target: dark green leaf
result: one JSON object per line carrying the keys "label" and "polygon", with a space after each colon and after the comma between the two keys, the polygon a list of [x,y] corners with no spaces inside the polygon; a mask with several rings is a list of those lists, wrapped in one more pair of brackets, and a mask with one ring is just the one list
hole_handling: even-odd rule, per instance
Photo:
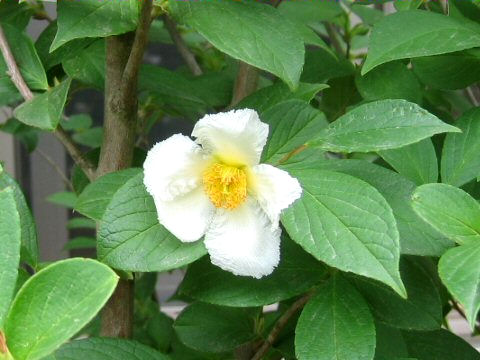
{"label": "dark green leaf", "polygon": [[352,75],[355,73],[355,69],[351,62],[344,58],[338,58],[329,52],[322,49],[315,50],[308,50],[306,51],[304,68],[300,80],[309,83],[322,83],[330,79]]}
{"label": "dark green leaf", "polygon": [[74,141],[82,145],[87,146],[93,148],[97,148],[101,146],[103,141],[103,127],[93,127],[82,131],[80,131],[74,134],[72,137]]}
{"label": "dark green leaf", "polygon": [[87,114],[76,114],[78,115],[73,115],[68,117],[68,119],[62,119],[61,122],[62,127],[66,130],[71,131],[84,131],[90,128],[93,122],[92,118]]}
{"label": "dark green leaf", "polygon": [[0,2],[0,21],[2,25],[7,24],[17,27],[20,30],[24,30],[29,22],[31,17],[33,13],[33,9],[26,2],[20,3],[14,0],[5,0]]}
{"label": "dark green leaf", "polygon": [[[65,71],[69,76],[86,84],[91,85],[99,89],[103,89],[105,76],[105,40],[98,40],[83,49],[75,56],[69,57],[62,61],[62,65]],[[120,1],[126,2],[126,0],[112,0],[113,2]],[[69,3],[75,1],[63,1],[62,3],[68,2]]]}

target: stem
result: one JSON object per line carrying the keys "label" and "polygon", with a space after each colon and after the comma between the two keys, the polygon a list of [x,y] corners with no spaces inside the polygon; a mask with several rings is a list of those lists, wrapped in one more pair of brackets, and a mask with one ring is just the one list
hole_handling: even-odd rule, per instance
{"label": "stem", "polygon": [[475,107],[479,106],[479,103],[477,99],[473,90],[472,86],[470,86],[466,88],[466,90],[467,94],[471,102]]}
{"label": "stem", "polygon": [[307,145],[302,145],[297,148],[293,150],[287,154],[278,161],[278,164],[280,164],[284,163],[294,156],[301,152],[307,148]]}
{"label": "stem", "polygon": [[252,360],[260,360],[266,355],[269,350],[273,345],[283,329],[291,318],[293,316],[301,309],[302,309],[309,300],[313,294],[308,293],[293,303],[282,315],[275,324],[267,338],[262,345],[251,359]]}
{"label": "stem", "polygon": [[176,23],[166,14],[163,18],[165,26],[169,33],[172,40],[176,46],[178,51],[193,75],[197,76],[202,75],[202,71],[199,65],[196,60],[194,54],[190,50],[186,44],[178,30]]}
{"label": "stem", "polygon": [[[104,136],[96,176],[101,176],[105,174],[130,167],[132,161],[136,135],[136,128],[138,104],[137,99],[138,75],[148,38],[148,32],[151,22],[152,0],[144,0],[138,27],[135,34],[129,33],[110,37],[106,39],[106,69],[105,92]],[[128,338],[132,336],[133,328],[133,299],[134,281],[121,279],[115,291],[103,310],[102,315],[101,336]]]}
{"label": "stem", "polygon": [[[465,313],[455,300],[451,300],[450,302],[453,308],[468,322],[468,320]],[[475,324],[474,325],[474,329],[476,333],[479,333],[480,331],[480,327],[477,323]]]}
{"label": "stem", "polygon": [[[12,81],[20,93],[27,102],[34,98],[34,95],[26,83],[19,69],[12,52],[5,35],[3,29],[0,24],[0,49],[7,65],[9,75]],[[54,134],[65,147],[67,151],[78,166],[80,166],[90,180],[93,178],[94,166],[90,161],[85,158],[80,150],[70,137],[59,124]]]}
{"label": "stem", "polygon": [[46,161],[48,162],[61,178],[69,190],[74,191],[73,186],[71,182],[58,165],[48,155],[38,148],[36,150],[41,157]]}
{"label": "stem", "polygon": [[255,91],[257,87],[259,74],[256,68],[244,62],[240,62],[238,71],[234,86],[232,99],[230,107],[237,105],[241,100]]}

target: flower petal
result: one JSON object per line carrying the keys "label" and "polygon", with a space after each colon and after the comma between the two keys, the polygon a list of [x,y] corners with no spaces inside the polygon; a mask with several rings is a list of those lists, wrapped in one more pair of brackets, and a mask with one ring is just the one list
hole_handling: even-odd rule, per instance
{"label": "flower petal", "polygon": [[159,222],[176,237],[183,242],[191,242],[200,239],[205,233],[210,223],[215,212],[215,208],[203,190],[203,187],[200,186],[186,194],[178,196],[173,201],[164,201],[154,196]]}
{"label": "flower petal", "polygon": [[208,152],[219,158],[223,162],[234,165],[255,165],[259,163],[260,157],[268,136],[268,124],[261,122],[256,111],[249,109],[242,109],[205,116],[197,122],[191,135],[197,138],[197,142]]}
{"label": "flower petal", "polygon": [[206,166],[207,162],[202,154],[202,149],[188,137],[184,136],[180,134],[176,134],[165,140],[157,143],[153,147],[148,153],[144,165],[144,183],[148,192],[155,198],[164,201],[170,201],[180,195],[185,194],[199,186],[202,182],[202,173]]}
{"label": "flower petal", "polygon": [[255,200],[250,198],[243,204],[234,210],[218,209],[214,216],[205,236],[205,244],[213,264],[218,266],[237,275],[249,276],[260,278],[271,273],[278,264],[280,257],[280,239],[281,231],[278,226],[273,229],[271,222]]}
{"label": "flower petal", "polygon": [[278,225],[281,211],[289,206],[302,195],[302,189],[297,179],[291,176],[285,171],[266,164],[261,164],[252,168],[253,179],[251,191],[263,210],[265,211],[274,226]]}

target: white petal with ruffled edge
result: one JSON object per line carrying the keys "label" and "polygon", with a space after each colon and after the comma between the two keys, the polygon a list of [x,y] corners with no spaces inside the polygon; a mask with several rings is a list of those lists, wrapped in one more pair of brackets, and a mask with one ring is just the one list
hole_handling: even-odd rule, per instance
{"label": "white petal with ruffled edge", "polygon": [[203,187],[200,186],[186,194],[177,197],[171,201],[164,201],[154,196],[155,205],[157,210],[159,221],[166,229],[183,242],[192,242],[201,238],[205,233],[211,222],[213,216],[215,212],[215,208],[204,192]]}
{"label": "white petal with ruffled edge", "polygon": [[181,195],[189,192],[202,184],[202,174],[208,162],[202,153],[202,149],[193,141],[190,138],[180,134],[176,134],[167,139],[156,144],[148,153],[144,165],[144,183],[148,192],[156,199],[164,201],[170,201]]}
{"label": "white petal with ruffled edge", "polygon": [[302,195],[302,189],[297,179],[289,175],[289,173],[270,165],[262,164],[252,167],[252,194],[266,213],[275,227],[279,221],[280,215],[282,210],[287,208]]}
{"label": "white petal with ruffled edge", "polygon": [[213,264],[218,266],[237,275],[248,276],[259,278],[270,274],[278,264],[280,259],[280,239],[281,231],[278,225],[274,230],[269,219],[254,199],[249,198],[246,202],[234,210],[217,209],[205,237],[205,244]]}
{"label": "white petal with ruffled edge", "polygon": [[192,136],[197,137],[196,141],[202,145],[203,149],[217,157],[222,161],[228,164],[237,165],[255,165],[259,163],[260,157],[268,136],[268,124],[261,122],[256,111],[249,109],[244,109],[240,110],[233,110],[225,113],[221,113],[205,116],[197,122],[192,132]]}

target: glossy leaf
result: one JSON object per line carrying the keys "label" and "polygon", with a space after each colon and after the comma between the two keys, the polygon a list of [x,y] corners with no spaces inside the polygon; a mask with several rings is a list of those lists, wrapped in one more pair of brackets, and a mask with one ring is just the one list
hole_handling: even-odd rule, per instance
{"label": "glossy leaf", "polygon": [[36,96],[31,100],[24,103],[15,109],[14,114],[17,119],[26,124],[32,126],[45,130],[55,130],[63,114],[63,111],[67,97],[71,82],[71,79],[67,79],[58,85],[44,93]]}
{"label": "glossy leaf", "polygon": [[328,283],[318,289],[317,293],[306,305],[298,321],[295,333],[295,351],[299,360],[328,360],[332,359],[345,360],[357,359],[362,360],[372,360],[375,352],[375,325],[368,306],[363,298],[349,282],[345,280],[339,275],[334,275]]}
{"label": "glossy leaf", "polygon": [[408,11],[401,11],[385,17],[375,25],[370,37],[369,52],[362,70],[362,75],[381,64],[395,60],[448,53],[480,46],[480,28],[474,24],[459,21],[453,18],[432,12],[419,10],[412,10]]}
{"label": "glossy leaf", "polygon": [[133,168],[121,171],[110,173],[101,177],[92,183],[91,183],[83,190],[75,204],[75,209],[82,214],[96,220],[100,220],[112,198],[119,188],[127,182],[130,179],[141,172],[141,169]]}
{"label": "glossy leaf", "polygon": [[303,40],[291,22],[279,14],[277,10],[268,5],[252,2],[233,2],[229,1],[213,2],[172,2],[172,10],[175,16],[179,17],[184,22],[196,30],[221,51],[235,58],[259,68],[270,72],[284,80],[294,90],[298,85],[303,64],[304,52]]}
{"label": "glossy leaf", "polygon": [[303,189],[302,197],[283,213],[282,222],[292,239],[318,259],[341,270],[352,272],[382,281],[391,287],[402,296],[405,296],[405,289],[402,283],[398,269],[400,250],[398,229],[391,208],[381,194],[374,188],[365,182],[351,176],[335,172],[311,170],[295,170],[289,172],[300,181]]}
{"label": "glossy leaf", "polygon": [[449,185],[443,184],[427,184],[417,188],[412,197],[412,206],[418,215],[447,237],[461,244],[473,241],[480,241],[480,206],[477,201],[464,191]]}
{"label": "glossy leaf", "polygon": [[309,145],[336,152],[366,152],[384,150],[397,148],[414,143],[438,133],[449,132],[460,132],[457,128],[442,122],[435,116],[413,103],[402,100],[382,100],[360,105],[339,118],[322,131],[314,140],[310,141]]}
{"label": "glossy leaf", "polygon": [[1,329],[6,315],[9,309],[10,303],[14,295],[20,258],[21,238],[21,230],[20,215],[17,209],[13,189],[9,187],[0,191],[0,252],[2,255],[0,259],[0,287],[2,290],[0,293],[0,327]]}
{"label": "glossy leaf", "polygon": [[105,265],[90,259],[75,258],[57,262],[38,272],[25,283],[16,296],[9,313],[5,325],[5,332],[9,349],[16,360],[35,360],[40,359],[52,352],[71,337],[92,319],[106,302],[112,293],[118,281],[117,275]]}
{"label": "glossy leaf", "polygon": [[190,243],[182,243],[171,234],[158,222],[156,209],[152,198],[146,191],[143,182],[143,172],[128,180],[115,194],[105,211],[102,217],[98,234],[98,243],[97,248],[98,258],[103,262],[117,269],[129,271],[139,271],[143,272],[172,270],[189,264],[207,253],[202,241]]}
{"label": "glossy leaf", "polygon": [[229,272],[223,271],[219,267],[212,265],[209,258],[205,257],[190,265],[178,291],[180,295],[185,295],[204,302],[220,305],[240,307],[259,306],[266,305],[291,298],[306,291],[319,282],[324,275],[326,268],[319,262],[293,242],[285,234],[282,239],[281,252],[281,260],[279,265],[272,274],[261,279],[256,279],[249,277],[236,276]]}
{"label": "glossy leaf", "polygon": [[476,320],[476,316],[480,308],[480,242],[475,241],[469,244],[463,245],[449,250],[441,257],[438,269],[440,277],[449,291],[463,306],[470,325],[474,331]]}
{"label": "glossy leaf", "polygon": [[58,31],[49,51],[53,51],[67,42],[74,39],[88,37],[103,37],[125,33],[136,28],[138,20],[139,8],[139,1],[135,0],[122,0],[102,1],[92,0],[72,1],[59,1],[57,7],[58,19],[57,17]]}

